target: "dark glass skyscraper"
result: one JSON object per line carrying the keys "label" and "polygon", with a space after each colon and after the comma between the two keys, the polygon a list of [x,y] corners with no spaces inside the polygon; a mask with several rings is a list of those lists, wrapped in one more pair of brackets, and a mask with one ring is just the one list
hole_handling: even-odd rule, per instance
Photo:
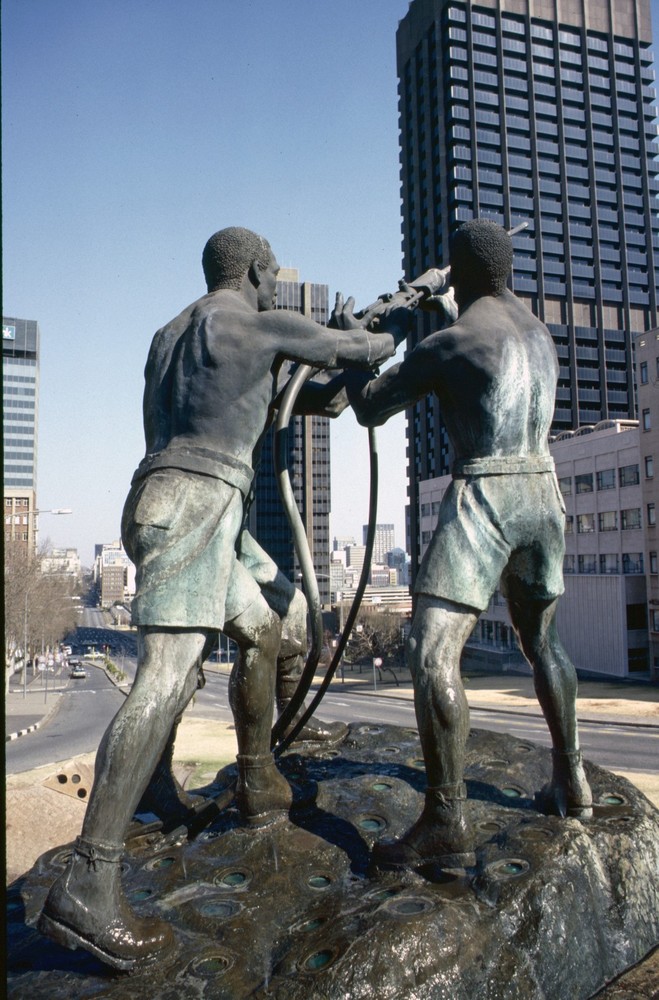
{"label": "dark glass skyscraper", "polygon": [[[321,603],[330,604],[329,558],[330,472],[330,434],[328,417],[316,416],[294,416],[290,424],[288,464],[295,498],[303,520],[317,574]],[[263,444],[259,468],[255,480],[255,494],[250,516],[250,529],[258,541],[292,582],[298,582],[299,566],[295,553],[289,524],[281,504],[273,463],[273,428],[269,428]],[[324,325],[328,318],[328,285],[300,282],[296,269],[281,269],[277,286],[277,308],[293,309]]]}
{"label": "dark glass skyscraper", "polygon": [[[657,266],[659,262],[659,224],[656,211],[656,137],[649,0],[482,0],[476,3],[453,0],[413,0],[397,32],[399,88],[404,269],[408,278],[447,262],[450,233],[462,222],[477,216],[493,218],[508,229],[527,222],[527,228],[515,236],[514,292],[550,327],[561,366],[553,431],[557,432],[609,418],[634,418],[636,411],[632,346],[634,336],[657,325]],[[407,413],[413,562],[418,558],[418,481],[449,472],[448,442],[436,400],[430,396]],[[410,347],[434,329],[432,318],[421,316]]]}

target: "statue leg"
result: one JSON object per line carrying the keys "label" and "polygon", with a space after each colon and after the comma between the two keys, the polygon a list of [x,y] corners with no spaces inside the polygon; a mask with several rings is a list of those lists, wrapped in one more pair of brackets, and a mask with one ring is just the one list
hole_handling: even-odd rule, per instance
{"label": "statue leg", "polygon": [[280,643],[281,627],[279,618],[270,609],[260,593],[256,600],[232,620],[225,623],[224,631],[238,644],[239,652],[230,677],[229,696],[235,722],[238,747],[238,777],[235,798],[243,817],[250,825],[263,826],[285,817],[292,803],[292,789],[277,769],[270,748],[270,736],[274,705],[276,659]]}
{"label": "statue leg", "polygon": [[430,862],[446,868],[463,867],[475,863],[472,831],[464,810],[466,792],[463,780],[465,750],[469,729],[469,711],[460,674],[460,654],[479,616],[471,609],[425,595],[419,595],[406,654],[414,682],[415,706],[428,783],[423,812],[417,821],[398,842],[377,844],[372,858],[379,867],[414,867]]}
{"label": "statue leg", "polygon": [[[173,755],[178,729],[183,713],[181,712],[175,720],[163,752],[136,809],[136,813],[153,813],[162,820],[167,829],[190,822],[207,803],[202,797],[188,794],[179,783],[173,771]],[[201,660],[202,664],[208,658],[214,642],[214,636],[208,636]],[[200,667],[196,686],[191,696],[193,698],[196,690],[204,686],[203,674]]]}
{"label": "statue leg", "polygon": [[536,693],[552,738],[553,758],[552,781],[535,797],[540,809],[546,813],[585,819],[592,817],[592,794],[584,772],[579,744],[576,711],[577,678],[575,669],[561,643],[555,624],[557,601],[524,600],[517,598],[509,600],[511,620],[524,654],[532,668]]}
{"label": "statue leg", "polygon": [[[276,704],[279,715],[285,710],[296,691],[303,671],[307,646],[307,606],[303,593],[294,588],[288,608],[282,619],[282,637],[277,663],[276,690]],[[348,730],[347,725],[339,721],[328,723],[312,717],[308,721],[298,735],[293,745],[304,742],[315,742],[336,744],[344,738]],[[289,731],[304,711],[304,704],[292,721]],[[268,593],[264,591],[267,600]]]}
{"label": "statue leg", "polygon": [[69,948],[82,947],[117,969],[129,970],[145,960],[156,957],[162,960],[174,950],[174,936],[169,925],[156,918],[138,918],[130,909],[121,891],[120,864],[126,831],[141,796],[164,749],[175,720],[189,700],[195,688],[206,637],[205,632],[142,628],[138,640],[138,669],[132,690],[102,739],[96,759],[95,778],[82,829],[69,864],[51,888],[38,924],[41,931]]}

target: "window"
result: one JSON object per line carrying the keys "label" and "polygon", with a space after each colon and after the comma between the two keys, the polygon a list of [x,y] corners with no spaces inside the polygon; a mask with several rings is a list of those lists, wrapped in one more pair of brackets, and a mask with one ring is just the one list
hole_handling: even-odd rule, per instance
{"label": "window", "polygon": [[574,573],[574,556],[563,556],[563,573]]}
{"label": "window", "polygon": [[594,555],[578,555],[578,572],[581,574],[593,574],[597,572],[596,563],[596,556]]}
{"label": "window", "polygon": [[598,516],[598,528],[600,532],[612,531],[617,530],[617,511],[612,511],[600,512]]}
{"label": "window", "polygon": [[649,551],[650,573],[656,575],[658,572],[658,555],[656,551]]}
{"label": "window", "polygon": [[564,496],[572,494],[572,480],[570,476],[566,477],[560,478],[558,480],[559,488],[561,492]]}
{"label": "window", "polygon": [[592,473],[588,473],[575,476],[575,486],[577,494],[593,492],[593,477]]}
{"label": "window", "polygon": [[598,491],[615,488],[615,469],[609,469],[597,472],[597,489]]}
{"label": "window", "polygon": [[630,575],[643,573],[643,557],[642,553],[623,553],[623,574],[628,574]]}
{"label": "window", "polygon": [[621,511],[621,526],[622,530],[636,529],[641,527],[641,515],[640,508],[633,508],[631,509],[626,509]]}
{"label": "window", "polygon": [[628,465],[619,469],[619,483],[621,487],[636,485],[639,483],[639,465]]}
{"label": "window", "polygon": [[640,365],[640,381],[642,385],[648,384],[648,365],[647,361],[643,361]]}
{"label": "window", "polygon": [[619,574],[619,558],[617,553],[611,553],[609,554],[600,554],[599,561],[600,566],[599,570],[600,574]]}
{"label": "window", "polygon": [[567,515],[565,522],[565,534],[572,534],[574,526],[574,519],[572,515]]}
{"label": "window", "polygon": [[593,513],[577,514],[577,533],[590,533],[595,531],[595,522]]}
{"label": "window", "polygon": [[651,419],[650,410],[651,409],[647,408],[642,410],[642,425],[643,431],[649,431],[651,428]]}
{"label": "window", "polygon": [[645,475],[646,479],[652,479],[654,474],[653,467],[653,456],[646,456],[644,460],[645,464]]}
{"label": "window", "polygon": [[650,527],[656,525],[656,511],[654,502],[647,503],[647,523]]}

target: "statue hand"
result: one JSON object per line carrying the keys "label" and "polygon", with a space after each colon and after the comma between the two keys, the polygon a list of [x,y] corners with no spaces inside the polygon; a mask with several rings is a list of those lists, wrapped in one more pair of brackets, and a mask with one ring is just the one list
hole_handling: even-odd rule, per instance
{"label": "statue hand", "polygon": [[342,330],[359,329],[363,328],[365,324],[363,320],[357,319],[354,315],[354,308],[355,302],[354,297],[349,297],[345,304],[341,293],[337,293],[334,307],[328,325],[330,328]]}
{"label": "statue hand", "polygon": [[394,339],[397,346],[404,341],[411,326],[413,311],[394,299],[390,303],[386,303],[376,312],[372,311],[369,315],[368,329],[372,332],[381,333],[389,333]]}
{"label": "statue hand", "polygon": [[458,307],[454,297],[454,291],[452,285],[447,292],[448,293],[430,296],[421,303],[421,308],[430,312],[443,312],[446,319],[450,324],[458,318]]}

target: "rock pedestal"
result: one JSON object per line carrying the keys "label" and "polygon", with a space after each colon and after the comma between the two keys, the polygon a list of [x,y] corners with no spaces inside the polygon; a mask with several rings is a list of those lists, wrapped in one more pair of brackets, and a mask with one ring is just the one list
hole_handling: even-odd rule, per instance
{"label": "rock pedestal", "polygon": [[[470,733],[466,774],[469,810],[477,833],[477,865],[463,875],[451,877],[436,871],[380,873],[369,870],[369,852],[376,839],[400,836],[421,811],[425,778],[417,731],[356,723],[343,744],[334,750],[286,754],[279,763],[296,791],[290,821],[256,832],[240,826],[237,813],[230,805],[190,841],[184,828],[166,834],[146,827],[129,844],[123,875],[125,893],[137,912],[157,911],[173,924],[179,949],[168,966],[153,966],[128,976],[114,973],[84,951],[69,952],[42,938],[33,927],[50,884],[65,864],[71,845],[45,854],[28,874],[9,888],[9,997],[51,1000],[88,997],[97,1000],[233,1000],[273,997],[282,1000],[427,1000],[584,1000],[651,950],[659,937],[659,812],[629,782],[591,764],[585,766],[594,793],[595,817],[587,823],[543,816],[533,808],[533,793],[551,777],[551,752],[532,743],[479,730]],[[233,776],[229,768],[203,794],[222,797]]]}

